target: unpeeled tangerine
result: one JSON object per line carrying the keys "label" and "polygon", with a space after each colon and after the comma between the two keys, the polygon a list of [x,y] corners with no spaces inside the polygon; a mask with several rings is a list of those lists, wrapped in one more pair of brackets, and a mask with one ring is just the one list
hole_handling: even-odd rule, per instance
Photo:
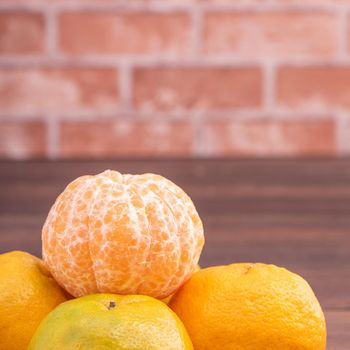
{"label": "unpeeled tangerine", "polygon": [[43,249],[43,258],[55,279],[71,294],[76,297],[94,293],[142,294],[160,298],[164,298],[170,295],[190,277],[196,268],[204,242],[203,227],[198,214],[191,200],[184,191],[166,178],[154,174],[132,175],[123,175],[116,171],[108,170],[95,176],[82,176],[71,182],[59,196],[49,213],[42,231]]}

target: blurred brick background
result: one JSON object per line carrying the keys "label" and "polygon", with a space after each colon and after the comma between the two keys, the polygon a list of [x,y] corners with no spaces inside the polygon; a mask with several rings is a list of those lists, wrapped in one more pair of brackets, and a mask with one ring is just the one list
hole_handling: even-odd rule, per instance
{"label": "blurred brick background", "polygon": [[350,154],[350,0],[165,0],[159,1],[113,0],[0,0],[0,157],[18,159],[45,157],[51,158],[173,156],[254,156],[341,156]]}

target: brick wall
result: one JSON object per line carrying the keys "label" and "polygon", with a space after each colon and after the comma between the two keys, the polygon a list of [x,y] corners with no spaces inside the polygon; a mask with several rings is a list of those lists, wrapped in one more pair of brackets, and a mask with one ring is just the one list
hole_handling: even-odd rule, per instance
{"label": "brick wall", "polygon": [[72,157],[155,156],[333,156],[350,154],[350,0],[163,0],[157,1],[111,0],[0,0],[0,157],[20,159],[33,157],[68,158]]}

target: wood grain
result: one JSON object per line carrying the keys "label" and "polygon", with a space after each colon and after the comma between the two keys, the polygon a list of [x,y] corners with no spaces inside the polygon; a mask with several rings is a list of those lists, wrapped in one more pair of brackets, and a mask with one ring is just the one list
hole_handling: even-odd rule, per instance
{"label": "wood grain", "polygon": [[40,256],[40,234],[41,228],[50,207],[68,182],[83,174],[94,174],[109,168],[125,173],[137,173],[152,172],[159,173],[173,180],[187,191],[193,199],[205,225],[206,244],[201,260],[203,266],[243,261],[267,262],[283,266],[302,275],[309,281],[326,312],[329,335],[327,350],[348,350],[350,342],[350,160],[306,160],[141,160],[95,161],[91,162],[75,161],[47,162],[42,161],[20,162],[0,162],[0,252],[21,248]]}

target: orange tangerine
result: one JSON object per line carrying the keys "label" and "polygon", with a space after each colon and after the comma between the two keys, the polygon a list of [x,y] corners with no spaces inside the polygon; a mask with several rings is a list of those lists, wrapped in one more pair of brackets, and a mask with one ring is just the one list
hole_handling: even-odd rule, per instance
{"label": "orange tangerine", "polygon": [[248,263],[239,263],[225,266],[216,266],[199,270],[176,293],[170,301],[170,308],[175,311],[183,322],[192,340],[194,349],[209,350],[326,350],[326,324],[322,309],[310,286],[302,277],[283,268],[272,265]]}
{"label": "orange tangerine", "polygon": [[43,319],[58,305],[66,301],[66,297],[63,291],[44,266],[42,260],[28,253],[21,251],[14,251],[0,254],[0,349],[5,350],[27,350],[30,341],[37,328]]}
{"label": "orange tangerine", "polygon": [[96,294],[82,297],[63,303],[49,314],[41,323],[30,343],[28,350],[112,350],[193,350],[193,346],[185,327],[175,313],[162,302],[149,296],[135,295]]}
{"label": "orange tangerine", "polygon": [[170,295],[180,287],[195,271],[204,243],[203,227],[199,216],[189,196],[180,188],[165,178],[156,174],[124,175],[116,171],[108,170],[95,176],[82,176],[71,182],[59,196],[50,211],[42,231],[43,249],[43,258],[55,279],[71,294],[76,297],[96,293],[143,294],[161,299]]}

